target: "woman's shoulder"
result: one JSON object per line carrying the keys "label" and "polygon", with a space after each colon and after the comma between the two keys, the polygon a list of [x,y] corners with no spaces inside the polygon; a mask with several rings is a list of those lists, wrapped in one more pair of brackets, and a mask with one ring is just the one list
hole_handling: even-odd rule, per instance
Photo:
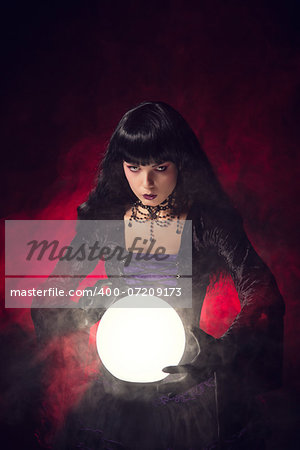
{"label": "woman's shoulder", "polygon": [[200,203],[195,203],[190,212],[190,218],[192,219],[193,235],[193,241],[195,246],[199,249],[205,247],[214,248],[218,249],[226,244],[233,247],[238,240],[245,239],[245,234],[241,218],[238,212],[232,208],[225,207],[222,205],[215,205]]}
{"label": "woman's shoulder", "polygon": [[242,226],[242,220],[240,215],[236,209],[232,207],[225,205],[220,205],[195,201],[192,205],[189,211],[187,218],[193,221],[196,225],[200,223],[204,226],[209,227],[223,226],[227,227],[236,226]]}
{"label": "woman's shoulder", "polygon": [[113,204],[108,204],[104,203],[92,209],[84,210],[84,208],[78,209],[78,221],[85,220],[90,220],[94,221],[101,220],[122,220],[124,216],[124,212],[125,210],[123,205]]}
{"label": "woman's shoulder", "polygon": [[105,241],[116,232],[119,231],[121,220],[123,224],[123,217],[124,213],[118,208],[111,205],[100,205],[100,206],[86,212],[82,209],[78,215],[76,226],[77,239],[82,239],[89,242],[94,241]]}

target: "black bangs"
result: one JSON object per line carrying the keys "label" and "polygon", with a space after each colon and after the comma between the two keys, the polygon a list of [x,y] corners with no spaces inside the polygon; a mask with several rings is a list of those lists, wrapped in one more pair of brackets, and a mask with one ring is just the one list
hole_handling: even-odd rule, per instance
{"label": "black bangs", "polygon": [[177,164],[176,158],[174,158],[174,152],[173,148],[169,144],[167,147],[163,146],[161,142],[152,138],[148,138],[144,136],[141,136],[134,140],[126,138],[120,139],[117,154],[118,152],[118,159],[120,160],[139,165],[146,165],[154,163],[156,164],[160,164],[167,161],[171,161]]}
{"label": "black bangs", "polygon": [[158,164],[167,161],[171,161],[179,165],[182,143],[180,137],[177,133],[177,128],[175,122],[166,111],[167,105],[145,103],[125,114],[118,125],[112,137],[110,144],[110,151],[114,156],[114,160],[123,160],[140,165],[146,165],[154,162]]}

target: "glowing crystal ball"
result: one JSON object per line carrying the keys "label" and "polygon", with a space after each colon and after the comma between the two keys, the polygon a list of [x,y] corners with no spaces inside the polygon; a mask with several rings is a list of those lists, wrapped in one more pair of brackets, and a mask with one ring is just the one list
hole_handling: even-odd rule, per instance
{"label": "glowing crystal ball", "polygon": [[103,364],[110,373],[121,380],[129,382],[152,382],[161,380],[169,375],[161,371],[163,368],[170,365],[177,365],[182,358],[185,348],[185,332],[183,324],[177,312],[165,301],[157,297],[151,296],[127,296],[114,303],[104,314],[98,327],[96,340],[98,353]]}

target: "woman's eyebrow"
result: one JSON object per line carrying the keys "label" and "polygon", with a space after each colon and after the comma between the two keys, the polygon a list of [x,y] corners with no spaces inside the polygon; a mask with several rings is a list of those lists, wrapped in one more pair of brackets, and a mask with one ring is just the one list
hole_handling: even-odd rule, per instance
{"label": "woman's eyebrow", "polygon": [[[144,165],[139,163],[126,161],[125,162],[125,159],[123,162],[128,165],[132,165],[137,166]],[[157,167],[167,163],[167,161],[163,162],[157,163],[151,165],[151,167]]]}
{"label": "woman's eyebrow", "polygon": [[160,166],[166,163],[167,162],[160,162],[162,163],[152,165],[152,167],[155,167]]}

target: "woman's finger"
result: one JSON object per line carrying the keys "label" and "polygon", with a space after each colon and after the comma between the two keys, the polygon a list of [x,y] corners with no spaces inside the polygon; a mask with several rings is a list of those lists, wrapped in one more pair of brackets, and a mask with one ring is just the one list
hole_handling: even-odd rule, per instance
{"label": "woman's finger", "polygon": [[189,364],[185,364],[185,365],[172,366],[168,366],[162,369],[163,372],[172,374],[179,373],[188,373],[194,371],[194,370],[193,366]]}

